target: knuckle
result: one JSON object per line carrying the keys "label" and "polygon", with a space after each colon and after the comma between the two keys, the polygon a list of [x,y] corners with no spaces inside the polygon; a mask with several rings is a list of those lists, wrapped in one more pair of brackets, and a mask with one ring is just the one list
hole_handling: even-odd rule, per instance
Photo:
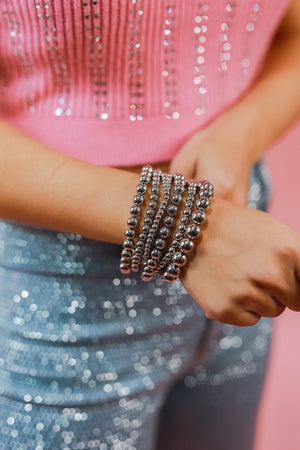
{"label": "knuckle", "polygon": [[229,306],[225,305],[218,311],[216,320],[223,323],[228,323],[232,321],[233,319],[233,312],[231,308]]}
{"label": "knuckle", "polygon": [[205,317],[206,315],[207,319],[212,320],[216,320],[214,312],[210,309],[208,310],[203,311],[205,312]]}
{"label": "knuckle", "polygon": [[252,315],[252,317],[248,319],[248,324],[245,326],[251,326],[255,325],[260,321],[261,317],[259,316]]}
{"label": "knuckle", "polygon": [[264,282],[270,285],[275,286],[279,288],[279,287],[284,285],[283,281],[284,279],[282,267],[278,264],[271,264],[265,271],[262,278]]}
{"label": "knuckle", "polygon": [[223,307],[219,309],[213,308],[206,309],[205,314],[208,319],[217,321],[221,322],[225,322],[227,321],[230,315],[229,312],[230,311],[226,308]]}
{"label": "knuckle", "polygon": [[300,300],[299,298],[298,303],[294,303],[290,305],[289,304],[289,309],[291,309],[291,310],[296,312],[300,312]]}

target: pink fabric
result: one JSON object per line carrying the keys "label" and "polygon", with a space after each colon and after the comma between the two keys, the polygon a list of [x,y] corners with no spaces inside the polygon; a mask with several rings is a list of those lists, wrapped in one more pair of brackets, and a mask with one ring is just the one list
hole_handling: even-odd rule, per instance
{"label": "pink fabric", "polygon": [[2,82],[0,92],[0,117],[56,150],[95,164],[122,166],[169,160],[176,154],[185,140],[232,104],[249,89],[258,73],[276,28],[288,5],[289,0],[238,0],[234,2],[208,0],[204,3],[197,0],[90,0],[84,1],[62,0],[29,0],[22,2],[18,0],[0,0],[0,70]]}

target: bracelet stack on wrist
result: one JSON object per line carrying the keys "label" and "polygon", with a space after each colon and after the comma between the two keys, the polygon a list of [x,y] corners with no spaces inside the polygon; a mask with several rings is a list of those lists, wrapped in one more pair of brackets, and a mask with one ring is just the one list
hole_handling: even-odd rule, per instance
{"label": "bracelet stack on wrist", "polygon": [[[142,168],[139,183],[136,188],[137,193],[133,199],[133,205],[130,210],[131,216],[127,222],[128,227],[126,231],[120,263],[120,269],[123,274],[129,274],[131,270],[135,272],[141,272],[141,278],[146,282],[151,280],[156,271],[163,281],[172,283],[178,278],[181,269],[187,262],[187,254],[194,249],[194,241],[201,233],[200,226],[206,219],[206,210],[211,204],[210,199],[213,195],[214,189],[212,184],[205,180],[198,182],[192,179],[186,180],[183,174],[177,173],[173,174],[162,173],[160,169],[153,170],[152,166],[148,165]],[[144,209],[145,216],[138,235],[137,231],[139,224],[139,217]],[[144,196],[147,192],[152,179],[151,193],[147,204]],[[178,213],[180,219],[176,230],[174,229],[175,217]],[[185,203],[182,199],[187,187],[187,193]],[[158,202],[162,187],[162,201]]]}

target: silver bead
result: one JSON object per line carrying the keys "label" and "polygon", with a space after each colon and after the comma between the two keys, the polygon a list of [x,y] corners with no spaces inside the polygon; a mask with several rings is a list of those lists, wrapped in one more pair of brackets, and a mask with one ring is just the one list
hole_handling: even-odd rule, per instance
{"label": "silver bead", "polygon": [[174,265],[179,266],[177,267],[182,267],[187,263],[187,259],[186,255],[185,255],[180,252],[176,252],[173,256],[173,261]]}
{"label": "silver bead", "polygon": [[168,206],[167,209],[167,213],[171,216],[175,216],[177,214],[178,210],[177,206],[173,204],[172,204]]}
{"label": "silver bead", "polygon": [[209,182],[206,180],[202,180],[198,183],[201,189],[203,186],[204,188],[208,188]]}
{"label": "silver bead", "polygon": [[169,265],[166,270],[168,273],[170,275],[178,277],[179,273],[180,275],[180,271],[179,267],[172,263],[170,264]]}
{"label": "silver bead", "polygon": [[130,250],[122,250],[122,254],[121,252],[122,258],[127,259],[131,259],[132,253],[132,251]]}
{"label": "silver bead", "polygon": [[145,244],[143,241],[139,240],[138,240],[136,244],[136,247],[141,249],[144,248]]}
{"label": "silver bead", "polygon": [[158,199],[158,195],[156,194],[151,194],[150,197],[150,201],[157,201]]}
{"label": "silver bead", "polygon": [[175,205],[177,205],[181,203],[182,201],[182,196],[179,194],[173,194],[171,197],[171,202]]}
{"label": "silver bead", "polygon": [[143,272],[143,274],[150,275],[154,274],[153,273],[153,271],[148,265],[148,264],[144,267]]}
{"label": "silver bead", "polygon": [[151,252],[151,257],[155,260],[159,259],[161,256],[161,252],[157,249],[153,249]]}
{"label": "silver bead", "polygon": [[191,217],[192,221],[196,224],[199,224],[203,222],[206,218],[206,212],[205,214],[204,210],[201,209],[194,212]]}
{"label": "silver bead", "polygon": [[155,201],[150,201],[148,205],[148,208],[155,209],[157,206],[157,202]]}
{"label": "silver bead", "polygon": [[194,248],[194,242],[186,238],[182,240],[179,245],[180,249],[185,253],[191,252]]}
{"label": "silver bead", "polygon": [[130,267],[126,266],[128,265],[120,264],[120,269],[121,273],[125,274],[129,274],[131,270],[130,271]]}
{"label": "silver bead", "polygon": [[138,220],[134,217],[130,217],[132,218],[129,218],[127,222],[128,226],[130,226],[134,228],[138,225]]}
{"label": "silver bead", "polygon": [[181,222],[181,223],[186,225],[188,223],[189,219],[187,216],[183,216],[183,218],[182,216],[180,220]]}
{"label": "silver bead", "polygon": [[179,232],[176,232],[174,237],[175,239],[180,241],[183,237],[183,234],[182,233],[178,231]]}
{"label": "silver bead", "polygon": [[136,195],[133,200],[134,200],[135,205],[139,205],[138,206],[142,204],[144,201],[144,197],[140,195]]}
{"label": "silver bead", "polygon": [[167,227],[171,227],[172,226],[174,222],[174,218],[170,216],[166,216],[163,221],[164,221],[164,225]]}
{"label": "silver bead", "polygon": [[185,205],[185,209],[186,208],[192,209],[193,207],[193,202],[191,201],[187,201]]}
{"label": "silver bead", "polygon": [[186,233],[189,238],[196,238],[200,233],[200,228],[196,225],[192,225],[192,224],[188,226],[186,230]]}
{"label": "silver bead", "polygon": [[172,283],[178,278],[171,275],[170,275],[167,271],[163,273],[162,278],[163,280],[167,282]]}
{"label": "silver bead", "polygon": [[157,266],[157,261],[151,258],[149,260],[148,258],[147,265],[150,269],[155,269]]}
{"label": "silver bead", "polygon": [[183,194],[185,190],[185,187],[179,184],[179,185],[174,186],[173,191],[176,194]]}
{"label": "silver bead", "polygon": [[146,212],[147,217],[153,217],[155,213],[156,212],[152,209],[148,209]]}
{"label": "silver bead", "polygon": [[142,167],[142,171],[151,172],[152,174],[153,170],[153,167],[149,164],[147,164]]}
{"label": "silver bead", "polygon": [[178,232],[182,233],[186,232],[185,231],[186,226],[184,224],[180,224],[178,227]]}
{"label": "silver bead", "polygon": [[147,239],[147,234],[145,233],[141,233],[139,237],[139,240],[144,241],[148,240]]}
{"label": "silver bead", "polygon": [[138,184],[136,188],[137,192],[140,194],[145,194],[147,191],[147,186],[144,184]]}
{"label": "silver bead", "polygon": [[149,226],[150,225],[152,224],[152,218],[150,217],[145,217],[144,222],[144,224]]}
{"label": "silver bead", "polygon": [[140,176],[139,180],[141,184],[148,184],[149,182],[150,181],[148,176],[143,175],[141,176]]}
{"label": "silver bead", "polygon": [[141,278],[142,280],[148,282],[149,280],[150,282],[153,276],[152,274],[150,275],[151,274],[147,274],[143,272],[141,276]]}
{"label": "silver bead", "polygon": [[143,225],[142,230],[140,230],[144,233],[149,233],[150,229],[150,226],[148,225]]}
{"label": "silver bead", "polygon": [[134,238],[136,234],[135,233],[134,229],[132,228],[128,229],[125,232],[125,236],[129,238]]}
{"label": "silver bead", "polygon": [[201,197],[196,201],[196,205],[197,209],[206,209],[210,206],[211,202],[210,202],[209,198],[205,197]]}
{"label": "silver bead", "polygon": [[156,248],[160,250],[164,248],[165,246],[165,240],[160,238],[159,238],[155,240],[155,244]]}
{"label": "silver bead", "polygon": [[160,189],[158,189],[160,188],[155,186],[153,187],[152,188],[152,193],[155,194],[159,194]]}
{"label": "silver bead", "polygon": [[134,246],[134,242],[132,240],[128,239],[126,239],[123,244],[123,247],[128,250],[133,248]]}
{"label": "silver bead", "polygon": [[141,212],[141,208],[137,205],[135,205],[131,207],[130,211],[131,215],[136,216],[138,216]]}
{"label": "silver bead", "polygon": [[165,227],[162,227],[161,229],[160,227],[159,234],[162,238],[166,238],[170,235],[170,231],[169,228]]}
{"label": "silver bead", "polygon": [[187,208],[186,207],[183,211],[183,215],[188,217],[191,213],[191,209]]}

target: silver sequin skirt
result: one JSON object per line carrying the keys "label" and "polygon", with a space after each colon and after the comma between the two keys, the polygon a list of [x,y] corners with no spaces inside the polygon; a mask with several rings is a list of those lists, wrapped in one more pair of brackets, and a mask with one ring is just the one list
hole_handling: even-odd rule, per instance
{"label": "silver sequin skirt", "polygon": [[[75,449],[200,450],[251,450],[256,413],[267,364],[273,320],[264,318],[254,327],[235,327],[208,320],[200,307],[189,295],[179,280],[169,286],[156,277],[149,283],[142,282],[138,274],[123,276],[118,272],[121,246],[87,239],[79,235],[57,232],[2,219],[0,225],[0,449],[37,450]],[[268,170],[261,160],[252,168],[249,192],[249,206],[266,211],[270,193]]]}

